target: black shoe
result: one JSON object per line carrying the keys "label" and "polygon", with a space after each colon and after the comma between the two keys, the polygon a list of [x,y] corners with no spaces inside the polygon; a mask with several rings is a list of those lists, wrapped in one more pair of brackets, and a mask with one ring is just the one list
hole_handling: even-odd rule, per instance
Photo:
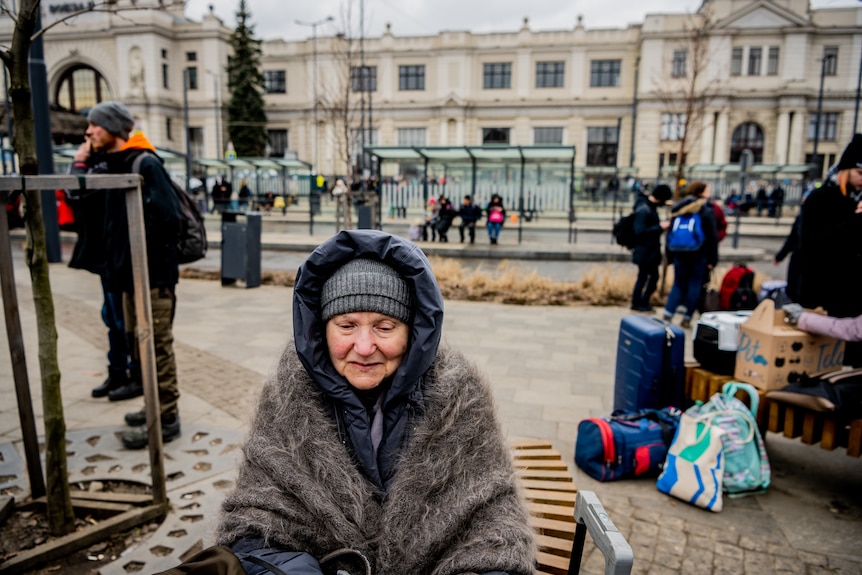
{"label": "black shoe", "polygon": [[[148,444],[148,435],[145,427],[141,427],[131,431],[123,432],[121,439],[123,444],[127,449],[134,450],[146,448]],[[180,417],[176,415],[171,422],[162,421],[162,443],[169,443],[181,435]]]}
{"label": "black shoe", "polygon": [[97,398],[108,396],[110,392],[128,384],[130,380],[125,370],[109,370],[109,374],[105,381],[99,386],[95,387],[92,391],[92,397]]}
{"label": "black shoe", "polygon": [[137,427],[146,425],[146,409],[142,409],[139,411],[125,414],[124,419],[127,425],[131,427]]}
{"label": "black shoe", "polygon": [[110,401],[121,401],[138,397],[143,396],[143,388],[141,384],[136,382],[132,382],[108,393],[108,397]]}

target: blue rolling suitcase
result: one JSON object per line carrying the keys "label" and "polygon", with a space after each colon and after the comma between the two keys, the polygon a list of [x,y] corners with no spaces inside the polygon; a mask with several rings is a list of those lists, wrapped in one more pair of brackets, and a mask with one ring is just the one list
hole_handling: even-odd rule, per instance
{"label": "blue rolling suitcase", "polygon": [[631,314],[622,319],[619,333],[614,394],[614,410],[622,409],[635,411],[647,408],[659,409],[670,406],[684,408],[684,332],[676,326],[657,318]]}

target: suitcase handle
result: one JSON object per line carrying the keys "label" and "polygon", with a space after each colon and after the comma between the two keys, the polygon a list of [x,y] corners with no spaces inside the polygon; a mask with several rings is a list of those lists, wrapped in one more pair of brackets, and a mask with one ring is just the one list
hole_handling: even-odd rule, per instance
{"label": "suitcase handle", "polygon": [[568,575],[577,575],[580,571],[580,567],[587,530],[605,558],[605,575],[630,575],[633,563],[633,552],[631,547],[613,523],[594,492],[590,491],[578,491],[574,516],[576,522],[576,526],[572,552],[568,571]]}

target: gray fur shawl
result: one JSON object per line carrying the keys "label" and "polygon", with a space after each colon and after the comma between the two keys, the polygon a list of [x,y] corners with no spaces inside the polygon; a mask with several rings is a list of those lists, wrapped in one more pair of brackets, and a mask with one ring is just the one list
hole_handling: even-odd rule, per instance
{"label": "gray fur shawl", "polygon": [[274,374],[267,380],[247,442],[235,491],[225,500],[217,537],[219,544],[228,545],[242,538],[262,538],[270,545],[309,553],[318,559],[341,548],[359,549],[372,558],[376,573],[391,575],[420,574],[441,575],[500,571],[515,575],[535,572],[535,544],[508,450],[495,416],[491,392],[474,367],[460,353],[441,350],[424,383],[425,414],[415,420],[400,456],[397,475],[384,496],[364,477],[341,441],[322,395],[300,363],[290,341]]}

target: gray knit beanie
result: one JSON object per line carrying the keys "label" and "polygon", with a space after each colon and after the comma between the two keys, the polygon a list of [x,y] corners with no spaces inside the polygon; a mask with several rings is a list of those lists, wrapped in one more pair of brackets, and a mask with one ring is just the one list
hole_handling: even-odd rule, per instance
{"label": "gray knit beanie", "polygon": [[378,260],[364,259],[355,259],[345,264],[334,273],[323,285],[321,299],[321,319],[325,322],[337,315],[355,312],[377,312],[399,320],[405,323],[409,323],[412,305],[412,296],[406,281],[390,266]]}
{"label": "gray knit beanie", "polygon": [[119,102],[113,101],[106,101],[98,104],[91,108],[87,117],[88,122],[99,126],[115,136],[124,140],[128,140],[135,123],[134,119],[128,108]]}

